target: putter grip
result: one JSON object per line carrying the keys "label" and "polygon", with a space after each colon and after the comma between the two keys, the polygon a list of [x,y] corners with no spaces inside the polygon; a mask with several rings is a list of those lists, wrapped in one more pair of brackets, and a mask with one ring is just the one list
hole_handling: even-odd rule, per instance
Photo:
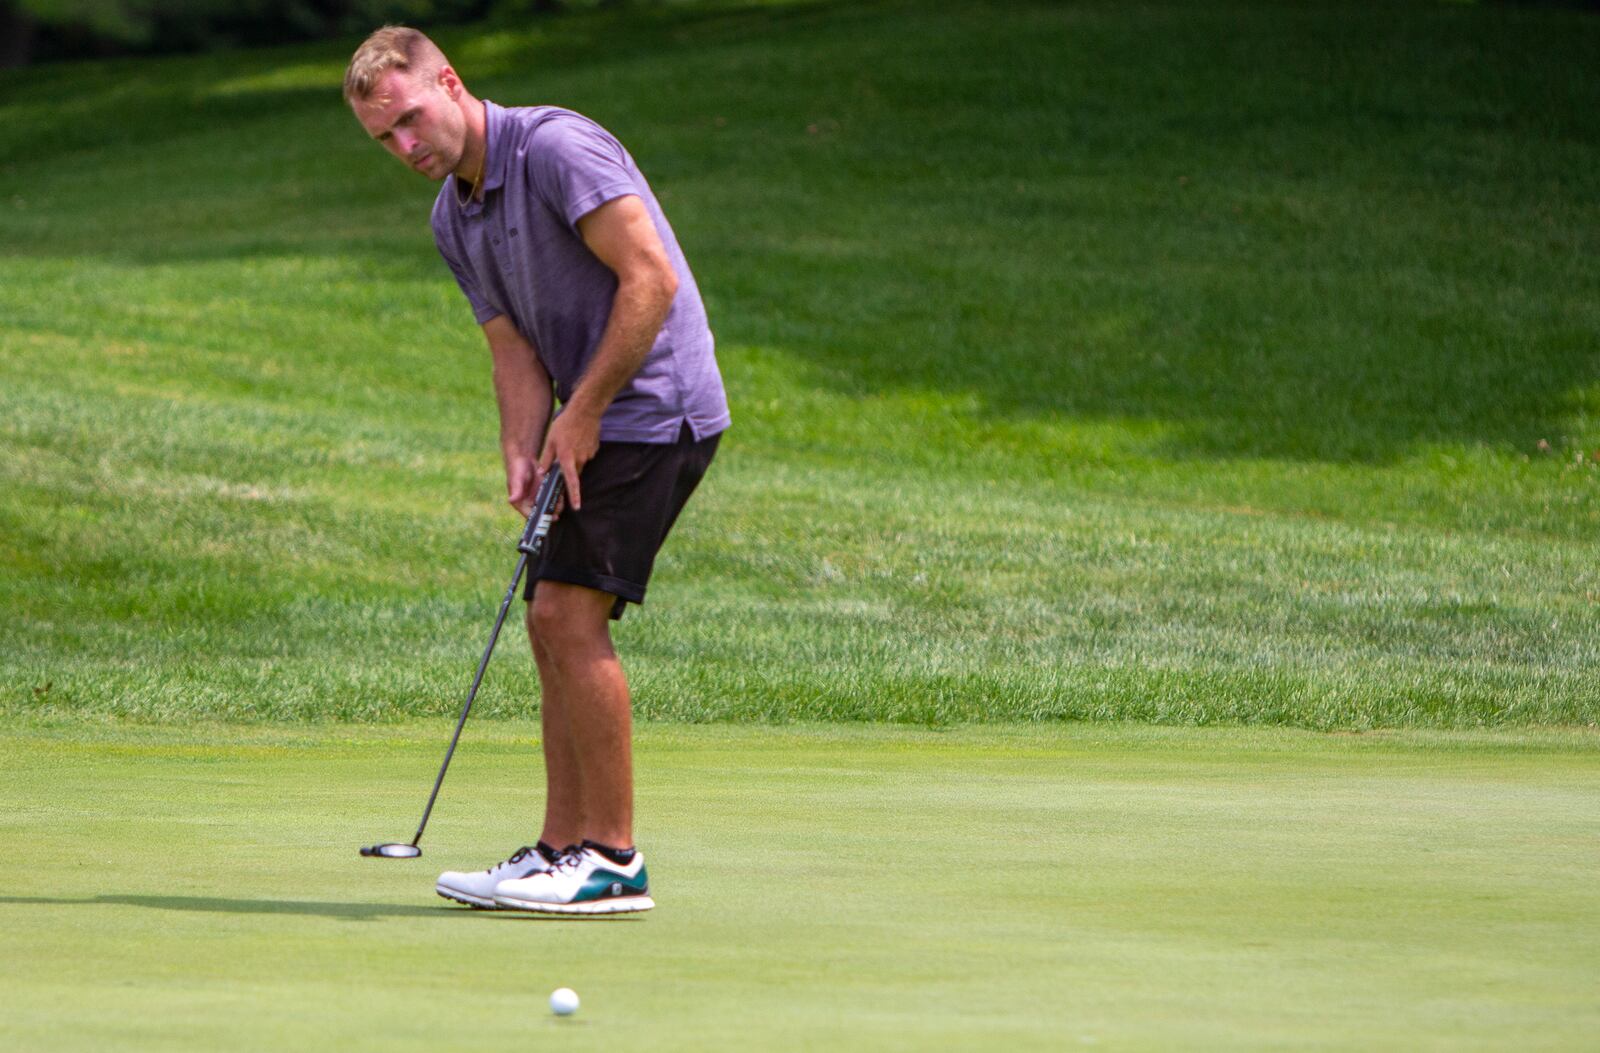
{"label": "putter grip", "polygon": [[518,547],[519,551],[530,556],[537,555],[550,528],[556,503],[562,492],[562,475],[557,465],[553,466],[541,484],[534,505]]}

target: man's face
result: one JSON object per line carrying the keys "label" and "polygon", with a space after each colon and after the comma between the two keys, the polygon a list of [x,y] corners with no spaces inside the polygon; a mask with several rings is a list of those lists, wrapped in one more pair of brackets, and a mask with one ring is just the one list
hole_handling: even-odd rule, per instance
{"label": "man's face", "polygon": [[354,104],[356,115],[368,133],[394,155],[431,180],[441,180],[460,164],[466,137],[466,119],[459,102],[462,91],[461,82],[447,66],[434,78],[399,70],[390,70],[380,79],[369,97]]}

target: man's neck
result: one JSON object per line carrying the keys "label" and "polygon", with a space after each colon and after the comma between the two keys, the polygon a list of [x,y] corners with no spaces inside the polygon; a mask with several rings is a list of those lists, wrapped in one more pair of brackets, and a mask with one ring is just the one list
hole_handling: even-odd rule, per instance
{"label": "man's neck", "polygon": [[467,120],[467,132],[461,160],[454,172],[459,182],[471,184],[474,196],[481,197],[482,189],[480,185],[486,166],[487,143],[486,108],[482,101],[467,95],[464,101]]}

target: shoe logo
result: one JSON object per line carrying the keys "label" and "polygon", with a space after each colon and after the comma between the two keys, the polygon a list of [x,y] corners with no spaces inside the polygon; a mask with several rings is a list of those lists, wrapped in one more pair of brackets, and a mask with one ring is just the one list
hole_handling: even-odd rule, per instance
{"label": "shoe logo", "polygon": [[611,895],[615,897],[622,895],[623,885],[620,883],[613,883],[611,886]]}

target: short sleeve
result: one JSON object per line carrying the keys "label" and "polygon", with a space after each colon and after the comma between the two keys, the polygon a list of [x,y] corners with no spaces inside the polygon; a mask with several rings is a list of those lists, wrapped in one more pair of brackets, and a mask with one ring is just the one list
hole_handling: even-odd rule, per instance
{"label": "short sleeve", "polygon": [[540,196],[576,232],[578,220],[601,205],[616,198],[638,194],[626,153],[618,141],[597,124],[574,114],[546,120],[532,134],[527,155],[530,179]]}
{"label": "short sleeve", "polygon": [[459,287],[471,306],[475,322],[480,325],[502,314],[501,310],[490,303],[468,268],[454,253],[447,237],[436,233],[436,246],[454,276]]}

